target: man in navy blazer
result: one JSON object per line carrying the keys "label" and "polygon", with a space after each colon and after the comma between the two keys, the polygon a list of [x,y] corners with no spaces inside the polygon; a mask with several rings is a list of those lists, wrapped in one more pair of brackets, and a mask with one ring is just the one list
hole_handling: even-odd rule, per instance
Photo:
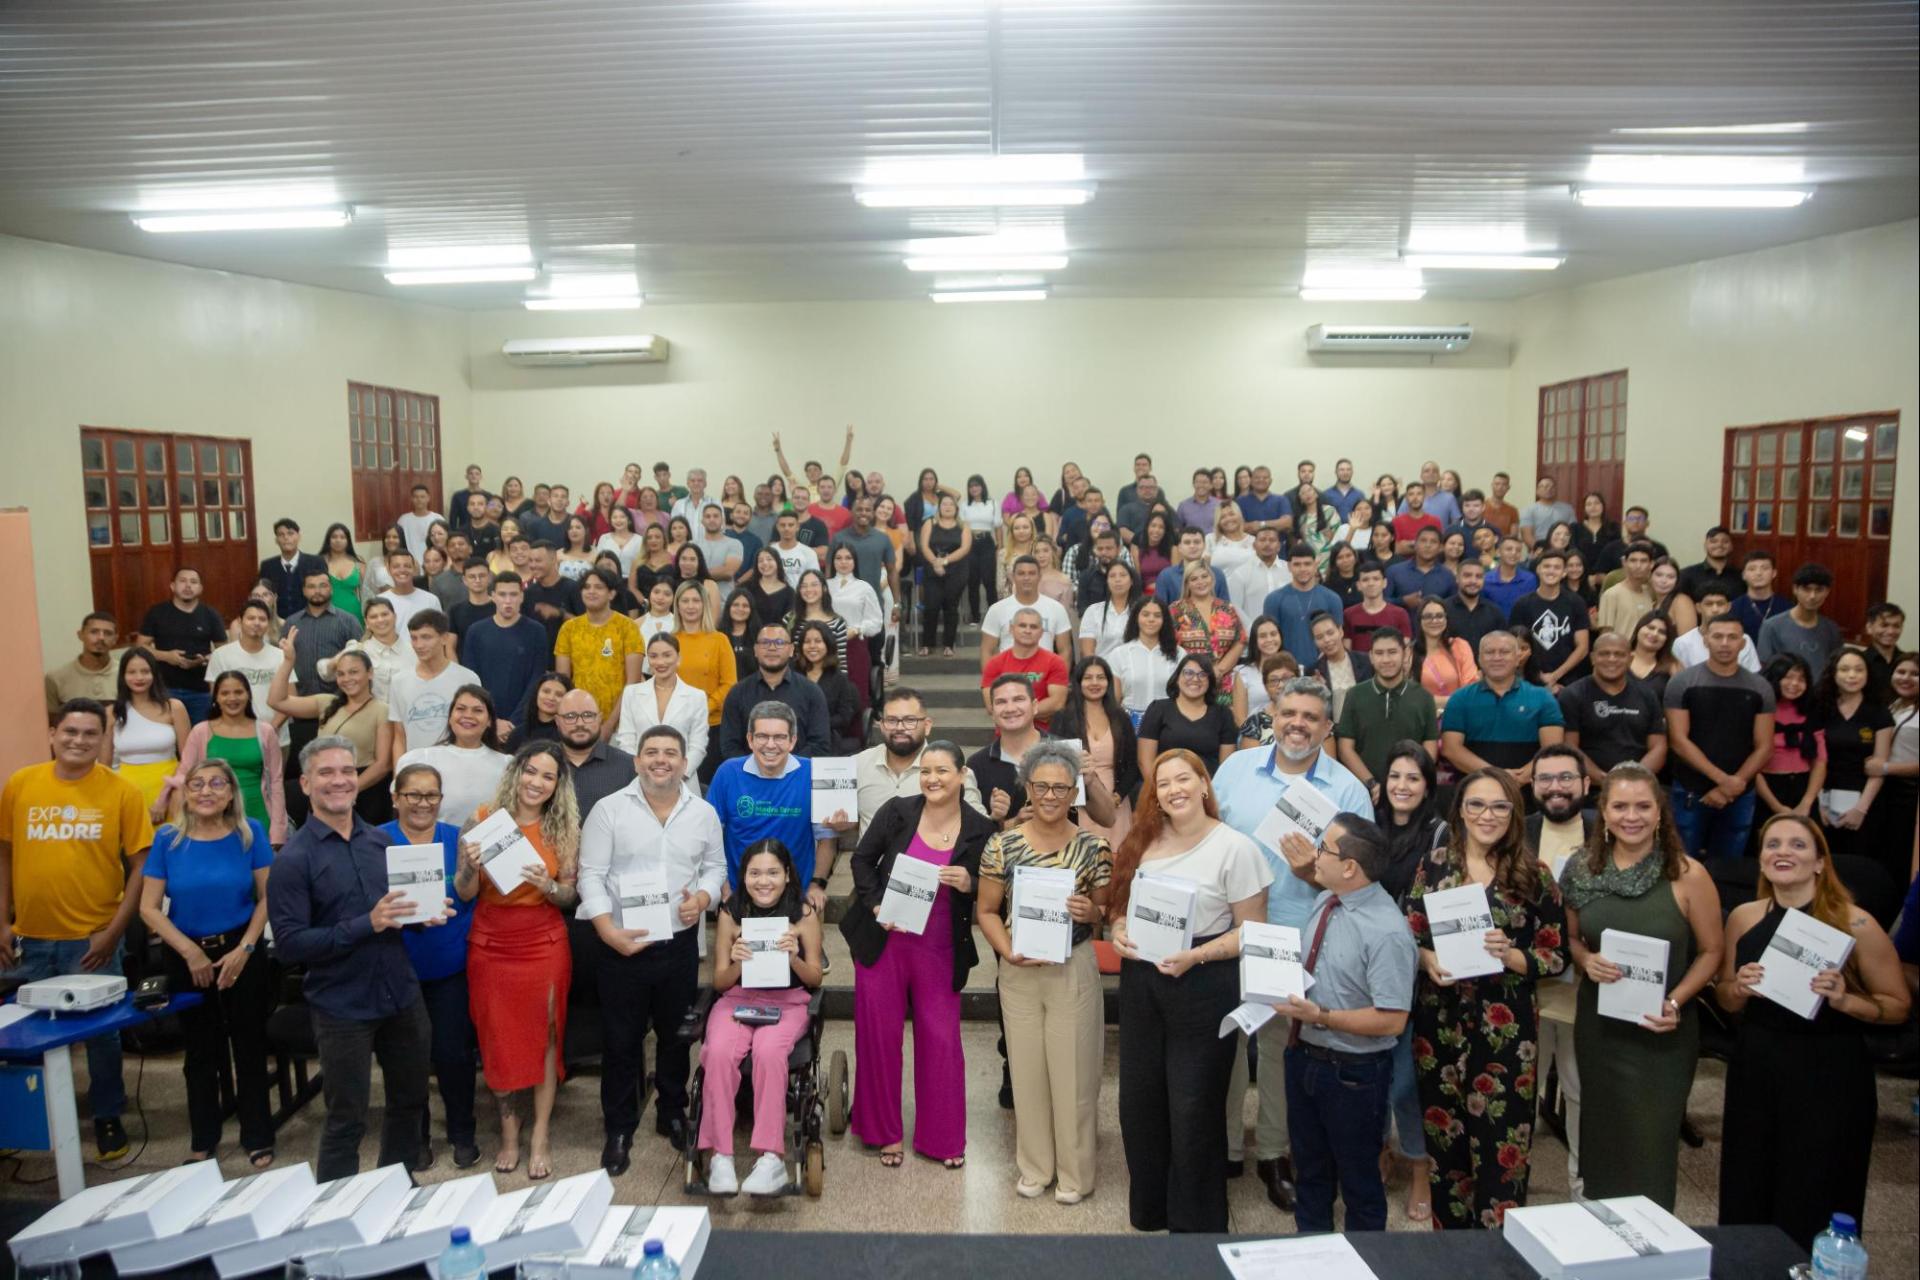
{"label": "man in navy blazer", "polygon": [[302,585],[304,578],[311,573],[328,571],[323,558],[299,550],[300,526],[291,517],[282,517],[273,524],[274,539],[281,554],[261,560],[257,577],[272,585],[276,593],[276,609],[278,617],[282,619],[291,617],[305,607]]}

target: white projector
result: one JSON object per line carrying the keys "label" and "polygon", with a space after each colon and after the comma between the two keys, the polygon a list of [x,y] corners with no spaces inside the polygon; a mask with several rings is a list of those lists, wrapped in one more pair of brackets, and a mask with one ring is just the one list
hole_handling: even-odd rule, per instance
{"label": "white projector", "polygon": [[126,995],[127,985],[124,976],[105,974],[80,974],[55,977],[28,983],[20,987],[16,994],[17,1002],[24,1007],[46,1010],[55,1013],[74,1013],[90,1011],[116,1004]]}

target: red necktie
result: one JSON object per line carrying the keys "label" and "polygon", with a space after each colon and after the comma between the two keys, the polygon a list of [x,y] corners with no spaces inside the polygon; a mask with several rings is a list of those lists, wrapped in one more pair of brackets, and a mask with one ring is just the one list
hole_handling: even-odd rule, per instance
{"label": "red necktie", "polygon": [[[1309,974],[1313,973],[1325,936],[1331,915],[1341,904],[1339,897],[1333,897],[1322,914],[1319,923],[1312,936],[1305,962],[1304,971]],[[1301,1024],[1296,1018],[1291,1027],[1288,1042],[1289,1048],[1299,1044],[1301,1033]]]}

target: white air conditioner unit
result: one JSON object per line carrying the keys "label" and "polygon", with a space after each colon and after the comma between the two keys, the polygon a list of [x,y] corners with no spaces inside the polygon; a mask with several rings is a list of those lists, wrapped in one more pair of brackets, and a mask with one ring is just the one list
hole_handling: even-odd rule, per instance
{"label": "white air conditioner unit", "polygon": [[1474,328],[1468,324],[1449,326],[1419,326],[1316,324],[1306,329],[1307,350],[1317,352],[1401,353],[1457,353],[1465,350],[1471,342]]}
{"label": "white air conditioner unit", "polygon": [[501,349],[508,363],[527,366],[576,366],[613,363],[659,363],[668,360],[669,344],[665,338],[654,335],[620,335],[608,336],[544,339],[515,339],[504,342]]}

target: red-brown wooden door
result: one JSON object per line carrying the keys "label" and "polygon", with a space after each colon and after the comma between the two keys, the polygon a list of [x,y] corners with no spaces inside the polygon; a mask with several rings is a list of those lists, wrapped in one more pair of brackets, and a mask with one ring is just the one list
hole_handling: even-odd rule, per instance
{"label": "red-brown wooden door", "polygon": [[[1622,513],[1626,438],[1627,372],[1623,370],[1541,387],[1536,474],[1554,479],[1558,498],[1572,507],[1578,520],[1584,513],[1583,500],[1587,492],[1598,492],[1605,498],[1609,516],[1617,521]],[[1534,499],[1530,490],[1515,500],[1523,507]]]}

